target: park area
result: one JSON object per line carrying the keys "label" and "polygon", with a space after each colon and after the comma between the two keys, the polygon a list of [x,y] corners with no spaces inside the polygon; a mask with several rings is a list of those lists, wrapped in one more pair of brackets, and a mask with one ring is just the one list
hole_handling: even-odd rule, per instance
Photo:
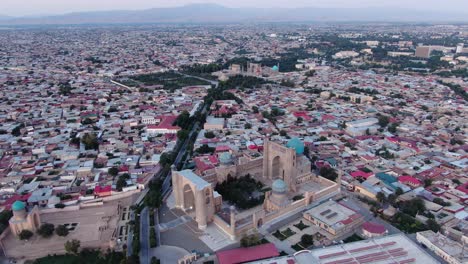
{"label": "park area", "polygon": [[280,244],[286,245],[295,251],[299,251],[310,248],[314,246],[325,245],[329,243],[330,241],[325,235],[321,233],[320,229],[312,224],[306,220],[301,219],[294,222],[284,226],[278,229],[270,235],[276,239],[277,239]]}
{"label": "park area", "polygon": [[263,203],[265,197],[264,194],[265,191],[263,183],[254,179],[250,175],[246,175],[246,176],[235,178],[228,176],[227,180],[221,183],[222,184],[217,184],[215,189],[218,193],[222,195],[223,200],[227,201],[232,204],[236,205],[237,208],[242,209],[249,209],[253,207],[257,206]]}
{"label": "park area", "polygon": [[119,80],[119,82],[125,85],[132,87],[136,87],[143,91],[146,91],[146,89],[151,89],[158,86],[165,90],[168,90],[172,92],[176,90],[187,86],[206,85],[210,85],[210,83],[208,82],[194,77],[186,76],[173,72],[163,72],[161,73],[154,73],[138,75],[132,76],[126,79]]}

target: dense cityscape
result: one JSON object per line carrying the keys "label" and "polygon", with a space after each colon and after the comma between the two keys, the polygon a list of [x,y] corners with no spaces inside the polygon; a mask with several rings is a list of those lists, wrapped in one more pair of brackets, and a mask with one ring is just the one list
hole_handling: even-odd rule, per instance
{"label": "dense cityscape", "polygon": [[468,24],[381,23],[282,23],[181,25],[171,24],[0,27],[0,239],[4,263],[258,263],[337,263],[468,263],[468,142]]}

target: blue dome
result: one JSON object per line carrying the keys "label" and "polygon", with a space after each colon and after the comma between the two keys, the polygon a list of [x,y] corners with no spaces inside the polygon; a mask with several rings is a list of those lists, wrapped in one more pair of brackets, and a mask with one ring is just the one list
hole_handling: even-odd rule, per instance
{"label": "blue dome", "polygon": [[292,148],[295,149],[296,153],[296,154],[300,155],[303,154],[304,150],[304,143],[298,138],[293,138],[289,140],[286,145],[288,148]]}
{"label": "blue dome", "polygon": [[281,179],[278,179],[273,182],[272,187],[273,192],[279,193],[283,193],[287,191],[287,186],[285,182]]}
{"label": "blue dome", "polygon": [[20,211],[25,209],[25,203],[22,202],[18,200],[16,201],[12,204],[12,207],[11,207],[13,211]]}
{"label": "blue dome", "polygon": [[232,159],[232,157],[230,153],[228,152],[224,152],[219,155],[219,157],[220,163],[224,164],[228,164],[231,163]]}
{"label": "blue dome", "polygon": [[279,67],[276,65],[272,67],[272,70],[275,71],[279,71]]}

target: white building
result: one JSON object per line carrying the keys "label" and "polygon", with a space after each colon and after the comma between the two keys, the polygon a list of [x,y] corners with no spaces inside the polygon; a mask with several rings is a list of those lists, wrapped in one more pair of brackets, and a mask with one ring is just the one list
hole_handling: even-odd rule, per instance
{"label": "white building", "polygon": [[349,122],[346,123],[346,131],[349,135],[354,136],[359,136],[363,135],[368,131],[371,133],[375,133],[380,126],[376,125],[378,124],[378,119],[376,118],[365,118],[367,119],[363,119]]}
{"label": "white building", "polygon": [[424,245],[447,262],[447,263],[452,264],[464,264],[468,263],[468,251],[465,246],[439,233],[435,233],[430,230],[426,230],[428,231],[418,232],[416,236],[417,241]]}

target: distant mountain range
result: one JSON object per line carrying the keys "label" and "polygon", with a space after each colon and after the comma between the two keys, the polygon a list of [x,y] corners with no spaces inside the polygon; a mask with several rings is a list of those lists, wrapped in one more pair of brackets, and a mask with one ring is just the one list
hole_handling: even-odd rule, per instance
{"label": "distant mountain range", "polygon": [[0,14],[0,21],[3,20],[7,20],[12,19],[12,17]]}
{"label": "distant mountain range", "polygon": [[13,17],[0,16],[0,24],[7,25],[65,24],[105,24],[128,23],[241,23],[264,22],[367,22],[371,21],[390,22],[468,22],[468,11],[463,11],[458,13],[441,11],[443,12],[400,9],[378,8],[315,8],[311,7],[301,8],[231,8],[213,4],[193,4],[179,7],[165,8],[157,8],[135,11],[107,11],[70,13],[62,15],[31,17]]}

